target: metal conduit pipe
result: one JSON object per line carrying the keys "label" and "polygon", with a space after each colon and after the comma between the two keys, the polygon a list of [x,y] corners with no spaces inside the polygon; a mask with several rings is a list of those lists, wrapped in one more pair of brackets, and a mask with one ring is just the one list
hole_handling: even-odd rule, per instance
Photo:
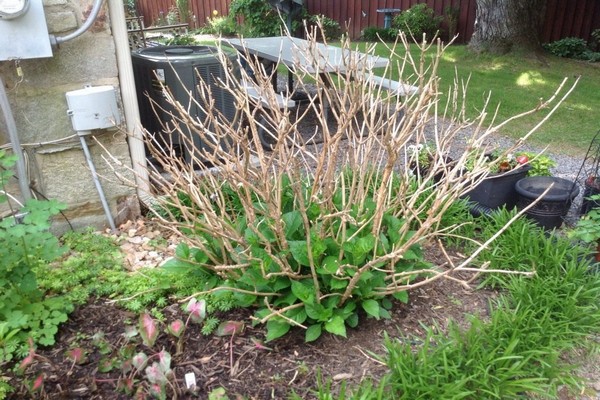
{"label": "metal conduit pipe", "polygon": [[91,172],[93,180],[100,198],[106,216],[110,226],[113,231],[116,231],[116,226],[103,190],[94,164],[86,141],[86,136],[91,135],[91,131],[79,131],[78,133],[85,157]]}
{"label": "metal conduit pipe", "polygon": [[101,7],[103,3],[103,0],[95,0],[93,7],[90,14],[86,20],[84,24],[75,31],[65,36],[59,37],[54,36],[56,35],[50,35],[50,42],[52,46],[57,46],[65,42],[75,38],[79,36],[88,30],[92,25],[95,21],[100,11]]}
{"label": "metal conduit pipe", "polygon": [[11,110],[9,101],[5,89],[4,82],[0,76],[0,108],[2,108],[14,154],[17,156],[16,167],[17,176],[20,189],[23,200],[26,201],[31,198],[31,194],[27,175],[24,160],[23,150],[22,150],[19,139],[15,121]]}

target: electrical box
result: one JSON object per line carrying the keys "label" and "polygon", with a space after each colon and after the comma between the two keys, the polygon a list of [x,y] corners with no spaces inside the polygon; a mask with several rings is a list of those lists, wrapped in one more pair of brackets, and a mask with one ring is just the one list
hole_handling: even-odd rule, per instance
{"label": "electrical box", "polygon": [[44,12],[43,4],[42,0],[0,0],[0,61],[26,59],[52,57],[52,50]]}
{"label": "electrical box", "polygon": [[120,124],[120,114],[117,104],[115,88],[112,86],[98,86],[94,87],[87,87],[83,89],[67,92],[66,97],[68,105],[68,109],[67,113],[71,118],[73,128],[77,131],[87,131],[95,129],[103,129],[113,127]]}

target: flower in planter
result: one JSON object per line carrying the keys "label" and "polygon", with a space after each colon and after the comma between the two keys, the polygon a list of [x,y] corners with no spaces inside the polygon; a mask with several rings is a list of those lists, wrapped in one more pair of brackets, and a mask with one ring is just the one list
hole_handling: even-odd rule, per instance
{"label": "flower in planter", "polygon": [[[446,155],[441,155],[435,147],[427,144],[418,144],[416,145],[411,145],[407,146],[408,158],[409,167],[413,174],[422,177],[426,176],[431,172],[430,170],[433,164],[437,162],[436,157],[441,157],[444,163],[442,165],[446,166],[451,165],[453,160]],[[438,183],[444,174],[444,167],[435,171],[433,175],[433,181]]]}
{"label": "flower in planter", "polygon": [[[556,166],[556,162],[546,155],[529,152],[506,153],[500,149],[484,155],[485,159],[490,162],[490,173],[503,173],[508,172],[526,165],[530,167],[527,176],[552,176],[551,168]],[[467,161],[466,169],[472,169],[472,166],[479,155],[476,151],[470,160]]]}
{"label": "flower in planter", "polygon": [[585,185],[596,189],[600,189],[600,177],[599,177],[591,175],[589,176],[588,176],[585,182]]}
{"label": "flower in planter", "polygon": [[544,154],[538,154],[530,152],[518,152],[515,160],[521,164],[525,163],[531,166],[531,168],[528,173],[528,176],[552,176],[551,168],[556,167],[556,161]]}
{"label": "flower in planter", "polygon": [[409,162],[409,166],[413,171],[417,170],[421,173],[426,172],[434,158],[435,148],[425,144],[408,145],[407,147]]}

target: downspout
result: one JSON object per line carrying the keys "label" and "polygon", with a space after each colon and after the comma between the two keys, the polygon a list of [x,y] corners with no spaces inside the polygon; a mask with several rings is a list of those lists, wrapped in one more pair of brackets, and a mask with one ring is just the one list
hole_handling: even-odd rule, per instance
{"label": "downspout", "polygon": [[31,191],[30,191],[28,178],[24,161],[23,151],[21,147],[15,121],[10,106],[9,100],[4,87],[4,82],[0,76],[0,107],[2,110],[7,127],[14,154],[17,155],[16,166],[17,177],[22,197],[24,201],[31,199]]}
{"label": "downspout", "polygon": [[130,153],[136,181],[138,198],[143,203],[147,205],[151,198],[149,179],[143,135],[140,122],[140,118],[133,72],[133,69],[126,25],[125,13],[122,0],[108,0],[109,15],[114,39],[123,109],[127,128]]}

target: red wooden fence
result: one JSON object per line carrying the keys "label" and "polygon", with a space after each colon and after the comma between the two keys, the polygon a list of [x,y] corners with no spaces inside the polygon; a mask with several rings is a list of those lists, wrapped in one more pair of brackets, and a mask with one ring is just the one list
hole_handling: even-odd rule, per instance
{"label": "red wooden fence", "polygon": [[[460,6],[460,10],[457,29],[460,42],[466,43],[472,35],[476,8],[476,0],[332,0],[304,0],[310,14],[323,14],[338,21],[343,27],[347,27],[348,31],[352,38],[359,38],[363,29],[369,26],[383,26],[384,15],[376,10],[384,8],[395,8],[406,10],[416,3],[425,2],[439,15],[444,15],[447,7],[454,6]],[[545,25],[541,35],[542,42],[548,42],[571,36],[589,39],[591,32],[595,29],[600,29],[600,0],[547,0],[547,8]],[[215,9],[220,15],[227,15],[231,0],[189,0],[191,14],[195,16],[198,27],[202,26]],[[157,20],[161,12],[165,15],[174,5],[176,0],[137,0],[137,10],[139,14],[144,16],[145,25],[149,26]]]}

